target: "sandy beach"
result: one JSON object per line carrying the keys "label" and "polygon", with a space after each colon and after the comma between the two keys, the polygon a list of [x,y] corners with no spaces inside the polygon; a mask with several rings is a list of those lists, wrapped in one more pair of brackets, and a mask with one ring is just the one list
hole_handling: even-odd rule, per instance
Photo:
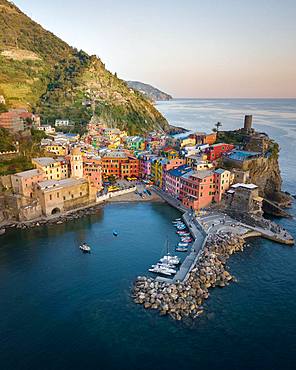
{"label": "sandy beach", "polygon": [[150,189],[152,195],[151,196],[145,195],[145,197],[144,198],[137,194],[133,192],[118,196],[108,199],[108,202],[164,202],[164,200],[160,197],[152,190]]}

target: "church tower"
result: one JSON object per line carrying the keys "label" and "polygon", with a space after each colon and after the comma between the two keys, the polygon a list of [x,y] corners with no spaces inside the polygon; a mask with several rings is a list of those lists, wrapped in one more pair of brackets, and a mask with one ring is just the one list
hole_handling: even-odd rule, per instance
{"label": "church tower", "polygon": [[79,148],[73,148],[71,154],[70,158],[71,168],[71,177],[76,178],[83,178],[83,161],[82,154]]}

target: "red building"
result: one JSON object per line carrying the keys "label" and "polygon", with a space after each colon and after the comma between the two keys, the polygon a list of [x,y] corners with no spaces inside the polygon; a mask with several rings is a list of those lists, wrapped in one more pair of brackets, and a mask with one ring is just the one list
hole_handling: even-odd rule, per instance
{"label": "red building", "polygon": [[225,153],[229,152],[234,149],[234,145],[233,144],[219,143],[220,144],[215,144],[206,149],[205,153],[207,154],[207,158],[209,161],[213,161],[221,157],[223,153]]}

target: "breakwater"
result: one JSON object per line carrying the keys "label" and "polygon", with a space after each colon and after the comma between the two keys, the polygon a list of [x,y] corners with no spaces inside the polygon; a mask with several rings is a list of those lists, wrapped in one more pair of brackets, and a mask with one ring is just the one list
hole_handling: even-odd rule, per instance
{"label": "breakwater", "polygon": [[151,309],[158,310],[161,315],[168,315],[176,320],[180,320],[184,318],[197,318],[203,311],[203,303],[210,295],[209,289],[217,286],[222,287],[226,286],[233,278],[226,268],[226,263],[229,256],[236,252],[244,249],[245,242],[243,238],[229,232],[222,235],[210,235],[207,239],[206,243],[198,258],[196,266],[191,269],[187,279],[182,282],[173,283],[157,281],[151,278],[140,276],[136,279],[133,289],[133,298],[135,303],[143,305],[145,309]]}

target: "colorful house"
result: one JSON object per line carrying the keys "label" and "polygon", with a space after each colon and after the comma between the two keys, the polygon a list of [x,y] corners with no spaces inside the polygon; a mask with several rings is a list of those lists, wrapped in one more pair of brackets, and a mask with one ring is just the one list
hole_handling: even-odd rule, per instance
{"label": "colorful house", "polygon": [[177,198],[179,198],[180,192],[181,180],[180,180],[183,175],[191,171],[192,171],[191,167],[187,165],[183,165],[171,170],[170,170],[165,173],[165,181],[164,190],[173,196]]}
{"label": "colorful house", "polygon": [[215,170],[217,171],[212,170],[192,171],[187,173],[181,177],[180,192],[180,198],[184,206],[191,209],[198,210],[205,207],[209,206],[213,202],[220,202],[223,194],[229,189],[230,183],[230,172],[222,169]]}
{"label": "colorful house", "polygon": [[234,149],[234,145],[233,144],[219,143],[220,144],[215,144],[206,149],[205,152],[209,161],[213,161],[218,159],[223,155],[221,154],[227,153]]}

